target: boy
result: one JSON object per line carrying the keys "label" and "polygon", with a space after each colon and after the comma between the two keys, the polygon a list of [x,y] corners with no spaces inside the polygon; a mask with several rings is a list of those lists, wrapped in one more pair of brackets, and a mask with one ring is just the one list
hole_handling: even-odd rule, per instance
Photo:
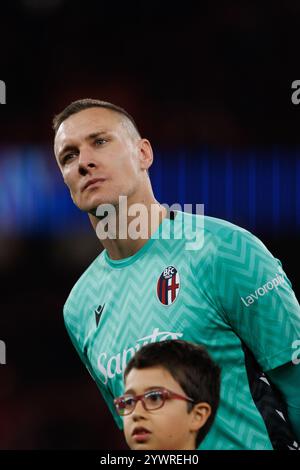
{"label": "boy", "polygon": [[192,450],[197,448],[208,432],[214,419],[219,402],[220,382],[220,369],[211,359],[205,349],[201,346],[180,340],[167,340],[160,342],[152,343],[145,346],[135,354],[128,364],[124,373],[125,391],[124,395],[115,399],[114,403],[117,411],[124,419],[124,432],[127,444],[132,450]]}

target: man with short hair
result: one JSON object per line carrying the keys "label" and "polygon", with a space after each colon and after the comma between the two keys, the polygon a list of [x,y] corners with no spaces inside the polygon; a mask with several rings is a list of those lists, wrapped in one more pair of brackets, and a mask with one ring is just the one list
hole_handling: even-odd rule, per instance
{"label": "man with short hair", "polygon": [[[113,399],[123,393],[122,374],[129,360],[143,344],[169,339],[181,339],[203,345],[222,370],[221,401],[214,424],[201,445],[201,449],[278,449],[297,448],[296,436],[300,439],[300,369],[294,359],[300,336],[300,307],[280,263],[253,234],[226,221],[207,216],[168,211],[154,197],[148,172],[154,158],[150,142],[140,136],[133,118],[122,108],[107,102],[85,99],[72,103],[54,119],[56,160],[76,206],[87,213],[104,249],[76,283],[65,305],[64,316],[66,327],[74,345],[102,393],[119,426],[123,423],[114,408]],[[196,242],[191,242],[191,235],[196,237]],[[137,223],[136,213],[141,213]]]}

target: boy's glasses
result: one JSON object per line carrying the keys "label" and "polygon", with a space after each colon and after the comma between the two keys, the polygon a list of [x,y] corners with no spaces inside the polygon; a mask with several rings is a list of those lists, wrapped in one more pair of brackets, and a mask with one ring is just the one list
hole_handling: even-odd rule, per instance
{"label": "boy's glasses", "polygon": [[139,400],[141,401],[145,410],[150,411],[159,409],[163,407],[166,400],[173,399],[177,399],[184,400],[189,402],[194,403],[194,400],[186,396],[181,395],[173,392],[167,389],[156,389],[148,391],[143,394],[139,395],[124,395],[114,399],[114,404],[117,411],[120,416],[125,416],[131,414],[134,410],[136,405]]}

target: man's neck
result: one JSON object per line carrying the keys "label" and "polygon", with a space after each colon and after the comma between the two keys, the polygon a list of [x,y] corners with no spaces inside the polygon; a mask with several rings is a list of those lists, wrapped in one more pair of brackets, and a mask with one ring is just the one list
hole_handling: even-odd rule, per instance
{"label": "man's neck", "polygon": [[[138,252],[148,241],[167,215],[167,210],[154,199],[147,204],[143,204],[143,210],[134,215],[130,215],[129,206],[126,214],[120,213],[117,208],[115,217],[104,217],[101,221],[98,217],[91,215],[89,216],[97,235],[101,243],[111,259],[116,260],[123,259],[131,256]],[[111,230],[108,236],[103,237],[103,232]],[[110,229],[108,230],[109,225]]]}

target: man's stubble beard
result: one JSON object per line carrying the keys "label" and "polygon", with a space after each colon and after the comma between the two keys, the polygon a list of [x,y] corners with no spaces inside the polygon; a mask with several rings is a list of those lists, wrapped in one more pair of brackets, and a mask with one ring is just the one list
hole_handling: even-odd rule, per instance
{"label": "man's stubble beard", "polygon": [[103,212],[105,213],[102,215],[97,215],[98,208],[102,206],[100,205],[109,205],[113,206],[117,215],[119,212],[119,196],[117,200],[115,201],[108,201],[99,203],[98,205],[90,210],[84,211],[94,216],[100,221],[106,217],[108,216],[107,212]]}
{"label": "man's stubble beard", "polygon": [[129,201],[130,198],[136,193],[137,189],[138,188],[130,188],[132,189],[128,190],[126,194],[122,193],[119,193],[118,196],[117,196],[110,200],[102,201],[101,202],[97,204],[97,206],[89,210],[85,210],[84,212],[86,212],[96,217],[98,218],[96,219],[102,220],[105,216],[96,215],[97,211],[98,208],[102,205],[112,205],[114,208],[118,217],[119,213],[119,206],[120,200],[118,199],[122,196],[127,198],[127,211],[130,206]]}

